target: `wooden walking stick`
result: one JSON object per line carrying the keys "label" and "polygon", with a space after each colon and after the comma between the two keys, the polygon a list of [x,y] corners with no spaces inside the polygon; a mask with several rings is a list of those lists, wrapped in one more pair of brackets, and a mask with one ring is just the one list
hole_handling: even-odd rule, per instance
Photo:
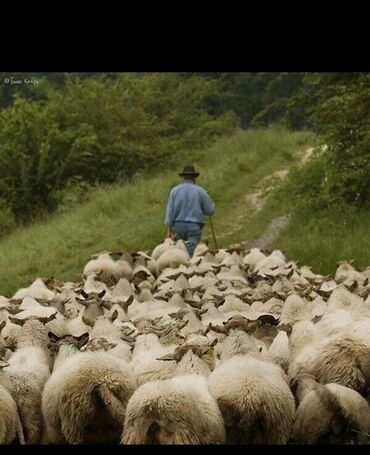
{"label": "wooden walking stick", "polygon": [[212,220],[210,215],[209,218],[212,233],[213,237],[213,240],[215,245],[215,249],[218,250],[218,248],[216,238],[215,236]]}

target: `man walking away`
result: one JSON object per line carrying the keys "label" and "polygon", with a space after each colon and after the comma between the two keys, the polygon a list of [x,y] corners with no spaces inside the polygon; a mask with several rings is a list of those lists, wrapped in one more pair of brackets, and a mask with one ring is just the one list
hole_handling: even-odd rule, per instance
{"label": "man walking away", "polygon": [[215,210],[215,204],[205,189],[195,184],[195,180],[200,175],[195,170],[193,166],[189,165],[184,167],[183,171],[179,174],[185,181],[172,189],[170,193],[167,205],[165,223],[168,227],[167,236],[185,241],[189,255],[192,256],[195,248],[201,239],[205,217],[213,214]]}

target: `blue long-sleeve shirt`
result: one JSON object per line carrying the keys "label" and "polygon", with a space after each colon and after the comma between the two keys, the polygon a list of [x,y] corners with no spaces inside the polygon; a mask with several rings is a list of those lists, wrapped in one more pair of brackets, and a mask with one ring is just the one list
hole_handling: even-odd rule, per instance
{"label": "blue long-sleeve shirt", "polygon": [[176,221],[184,221],[198,223],[204,223],[205,216],[212,215],[215,210],[215,204],[208,194],[206,190],[190,181],[185,181],[172,189],[169,195],[166,212],[165,224],[171,225]]}

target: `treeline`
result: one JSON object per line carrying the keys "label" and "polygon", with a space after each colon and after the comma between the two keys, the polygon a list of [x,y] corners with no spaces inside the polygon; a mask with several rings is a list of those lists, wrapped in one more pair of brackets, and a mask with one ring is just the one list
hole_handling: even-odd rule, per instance
{"label": "treeline", "polygon": [[316,130],[328,148],[296,177],[295,194],[299,197],[308,195],[322,204],[329,204],[342,200],[354,204],[369,204],[370,140],[369,136],[370,82],[368,73],[54,73],[0,73],[0,235],[12,229],[19,222],[28,222],[60,207],[74,197],[81,198],[89,187],[107,182],[126,182],[141,173],[150,173],[173,167],[190,152],[209,143],[220,135],[232,133],[237,127],[247,128],[279,124],[295,130],[306,128]]}
{"label": "treeline", "polygon": [[290,101],[293,106],[304,107],[307,116],[310,120],[312,127],[319,135],[321,143],[327,146],[323,149],[318,149],[313,159],[304,167],[292,176],[291,183],[290,196],[297,207],[302,208],[303,204],[322,209],[343,204],[359,207],[366,210],[370,207],[370,73],[361,73],[308,73],[304,78],[304,85]]}
{"label": "treeline", "polygon": [[194,148],[199,148],[216,137],[234,130],[239,124],[237,116],[227,109],[213,116],[207,108],[210,99],[218,94],[219,82],[195,75],[185,76],[173,73],[158,73],[144,74],[122,73],[114,75],[105,74],[82,78],[77,75],[66,75],[59,87],[51,81],[47,90],[38,93],[37,87],[30,93],[15,92],[13,103],[0,111],[0,192],[3,217],[9,223],[2,229],[10,229],[13,221],[27,222],[56,209],[63,198],[64,190],[70,185],[94,185],[129,180],[139,172],[157,172],[172,165],[176,158]]}
{"label": "treeline", "polygon": [[237,73],[198,73],[207,78],[219,80],[220,84],[220,91],[217,97],[213,98],[211,108],[214,113],[219,113],[226,109],[230,109],[237,114],[243,128],[258,126],[266,126],[270,124],[280,124],[294,130],[312,127],[312,121],[306,114],[306,103],[297,103],[291,102],[302,90],[306,89],[308,85],[305,79],[305,73]]}

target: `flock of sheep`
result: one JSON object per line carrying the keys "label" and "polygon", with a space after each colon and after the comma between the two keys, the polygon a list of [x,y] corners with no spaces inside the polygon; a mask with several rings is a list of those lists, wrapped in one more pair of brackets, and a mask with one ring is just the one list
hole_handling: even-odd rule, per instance
{"label": "flock of sheep", "polygon": [[132,444],[208,444],[231,443],[241,444],[332,443],[367,443],[370,436],[370,408],[368,403],[370,380],[370,268],[357,272],[349,262],[340,263],[333,279],[313,273],[309,268],[287,260],[280,251],[245,250],[243,243],[213,252],[202,242],[190,259],[182,241],[166,240],[149,254],[142,252],[101,254],[87,263],[80,283],[60,282],[53,278],[39,278],[28,287],[21,289],[10,298],[0,297],[0,443],[53,444],[109,443]]}

